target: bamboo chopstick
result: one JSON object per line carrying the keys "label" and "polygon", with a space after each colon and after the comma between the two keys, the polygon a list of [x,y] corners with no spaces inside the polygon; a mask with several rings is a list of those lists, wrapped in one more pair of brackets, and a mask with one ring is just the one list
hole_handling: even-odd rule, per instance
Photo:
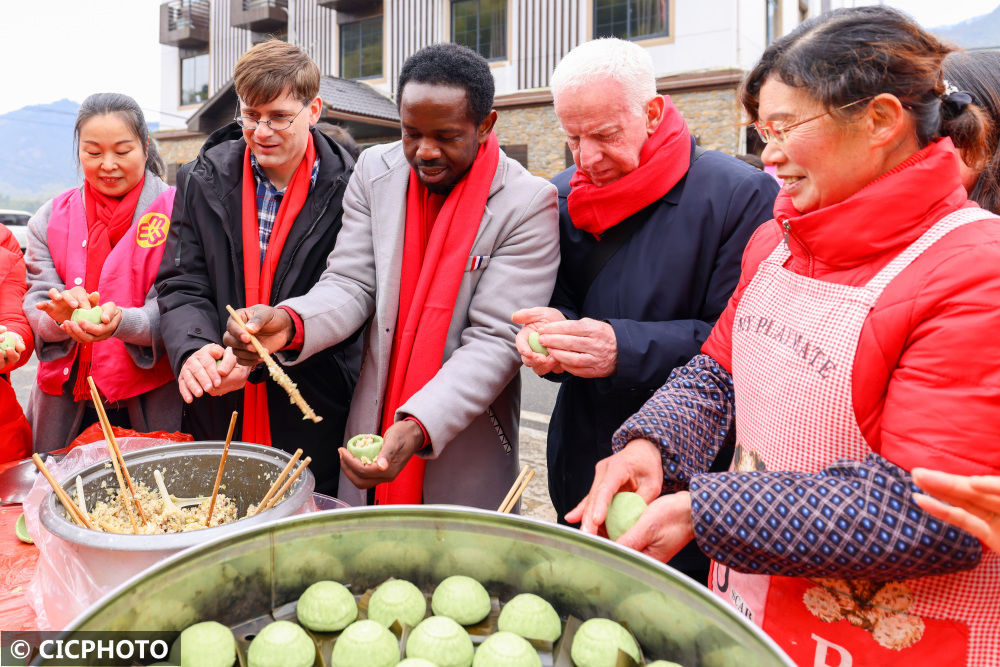
{"label": "bamboo chopstick", "polygon": [[224,448],[221,457],[208,512],[208,516],[206,520],[206,527],[210,525],[211,520],[223,473],[229,447],[231,443],[238,415],[236,410],[232,414],[231,420],[226,438]]}
{"label": "bamboo chopstick", "polygon": [[82,527],[93,529],[93,527],[85,514],[80,512],[80,508],[75,505],[61,485],[59,485],[37,453],[31,455],[34,463],[50,484],[53,490],[68,513],[75,522]]}
{"label": "bamboo chopstick", "polygon": [[498,508],[498,512],[505,513],[509,513],[525,488],[521,485],[523,481],[526,487],[525,477],[529,480],[535,474],[529,465],[525,465],[522,469],[502,502]]}
{"label": "bamboo chopstick", "polygon": [[137,499],[134,488],[115,438],[112,429],[95,384],[92,377],[88,375],[88,381],[91,391],[91,395],[108,447],[110,456],[120,489],[120,495],[127,510],[134,534],[138,533],[134,513],[126,495],[126,491],[130,492],[132,501],[137,508],[143,524],[147,521],[145,515]]}
{"label": "bamboo chopstick", "polygon": [[303,419],[309,419],[315,423],[322,421],[322,417],[316,414],[299,392],[296,384],[273,359],[270,354],[257,339],[247,328],[245,323],[227,303],[226,308],[232,317],[243,329],[249,335],[250,340],[256,351],[266,365],[272,379],[288,394],[290,401],[298,407],[303,414]]}
{"label": "bamboo chopstick", "polygon": [[264,510],[272,508],[280,498],[282,498],[291,486],[298,478],[311,461],[311,457],[308,456],[304,459],[303,459],[292,475],[286,481],[275,495],[271,498],[263,509]]}
{"label": "bamboo chopstick", "polygon": [[304,452],[300,447],[294,453],[292,457],[278,476],[274,481],[269,489],[253,513],[255,514],[262,510],[266,504],[281,485],[285,478]]}
{"label": "bamboo chopstick", "polygon": [[508,506],[503,512],[507,513],[511,512],[521,496],[526,489],[527,486],[535,474],[535,470],[530,470],[516,491]]}

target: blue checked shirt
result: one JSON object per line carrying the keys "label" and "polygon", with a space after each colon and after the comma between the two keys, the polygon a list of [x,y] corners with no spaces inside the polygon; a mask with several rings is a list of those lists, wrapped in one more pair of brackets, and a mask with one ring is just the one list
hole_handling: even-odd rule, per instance
{"label": "blue checked shirt", "polygon": [[[250,160],[256,183],[256,201],[258,216],[260,252],[260,262],[263,263],[275,219],[285,192],[285,188],[279,192],[260,166],[251,151]],[[319,169],[320,159],[317,154],[313,165],[310,182],[310,192],[315,185]]]}

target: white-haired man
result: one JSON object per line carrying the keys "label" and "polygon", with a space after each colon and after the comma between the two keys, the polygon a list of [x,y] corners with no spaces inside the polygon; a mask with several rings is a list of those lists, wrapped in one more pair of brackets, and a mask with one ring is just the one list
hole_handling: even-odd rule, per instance
{"label": "white-haired man", "polygon": [[[557,66],[550,81],[555,109],[576,164],[553,179],[559,191],[561,259],[556,288],[549,306],[517,311],[513,320],[525,325],[516,340],[524,363],[540,374],[562,383],[550,424],[547,456],[550,495],[560,520],[585,497],[593,480],[595,463],[611,454],[612,433],[662,385],[671,370],[696,355],[735,287],[743,249],[757,225],[769,219],[778,186],[770,176],[726,154],[698,149],[685,121],[668,96],[657,95],[651,57],[637,44],[616,39],[600,39],[577,46]],[[708,562],[696,549],[680,553],[671,564],[706,581]],[[549,355],[533,352],[526,339],[536,329]],[[721,454],[716,466],[729,465]]]}

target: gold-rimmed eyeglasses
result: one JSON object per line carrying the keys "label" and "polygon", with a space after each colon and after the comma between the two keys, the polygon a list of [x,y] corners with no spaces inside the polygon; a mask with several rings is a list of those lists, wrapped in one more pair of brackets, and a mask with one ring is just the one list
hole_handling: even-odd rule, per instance
{"label": "gold-rimmed eyeglasses", "polygon": [[249,116],[236,115],[235,121],[241,128],[252,131],[256,130],[259,125],[266,125],[271,131],[282,131],[288,129],[297,117],[308,106],[304,104],[301,110],[291,117],[283,116],[279,116],[265,121]]}
{"label": "gold-rimmed eyeglasses", "polygon": [[750,125],[757,133],[761,140],[766,144],[772,141],[779,143],[783,143],[792,130],[804,124],[823,117],[833,112],[848,108],[855,105],[871,100],[873,96],[869,96],[849,103],[806,119],[781,127],[775,127],[772,122],[764,123],[751,123]]}

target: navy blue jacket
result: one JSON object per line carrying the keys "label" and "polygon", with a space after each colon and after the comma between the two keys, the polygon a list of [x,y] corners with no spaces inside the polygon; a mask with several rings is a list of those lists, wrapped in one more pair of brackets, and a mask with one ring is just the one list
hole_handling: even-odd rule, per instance
{"label": "navy blue jacket", "polygon": [[548,376],[562,383],[549,427],[547,459],[550,494],[560,519],[586,495],[592,482],[596,462],[611,455],[611,439],[615,430],[653,395],[674,368],[695,357],[737,284],[744,247],[757,226],[772,218],[772,208],[779,184],[769,175],[724,153],[707,151],[695,161],[692,141],[692,164],[687,174],[666,195],[636,215],[648,215],[648,220],[616,251],[586,291],[581,283],[588,257],[597,242],[594,236],[572,226],[566,205],[575,166],[551,179],[559,193],[561,262],[551,305],[573,320],[587,317],[607,321],[613,326],[618,344],[617,372],[609,378],[584,379],[564,374]]}

